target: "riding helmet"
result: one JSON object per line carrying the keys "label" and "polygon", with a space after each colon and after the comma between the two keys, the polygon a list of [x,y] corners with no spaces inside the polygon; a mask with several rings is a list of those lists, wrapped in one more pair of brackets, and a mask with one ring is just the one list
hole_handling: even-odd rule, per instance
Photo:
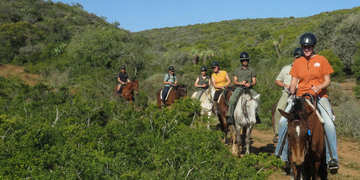
{"label": "riding helmet", "polygon": [[207,67],[206,66],[202,66],[201,68],[201,72],[207,71]]}
{"label": "riding helmet", "polygon": [[245,61],[245,60],[249,61],[249,54],[246,52],[242,52],[240,55],[240,61]]}
{"label": "riding helmet", "polygon": [[317,42],[316,36],[314,34],[310,33],[304,33],[300,38],[300,45],[303,46],[315,46]]}
{"label": "riding helmet", "polygon": [[122,65],[120,69],[122,70],[126,70],[126,66],[124,65]]}
{"label": "riding helmet", "polygon": [[170,71],[175,71],[175,70],[174,66],[169,66],[168,69]]}
{"label": "riding helmet", "polygon": [[212,62],[212,68],[217,67],[219,67],[219,63],[217,61],[213,61],[215,62]]}
{"label": "riding helmet", "polygon": [[299,58],[299,57],[303,56],[303,52],[302,48],[296,48],[293,53],[293,55],[295,58]]}

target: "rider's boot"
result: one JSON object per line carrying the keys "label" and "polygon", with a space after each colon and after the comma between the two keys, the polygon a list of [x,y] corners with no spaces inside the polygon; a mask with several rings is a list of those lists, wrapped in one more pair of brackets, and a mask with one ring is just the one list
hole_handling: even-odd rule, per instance
{"label": "rider's boot", "polygon": [[328,168],[330,171],[330,173],[335,174],[337,173],[338,169],[339,169],[338,162],[336,159],[331,159],[328,163]]}
{"label": "rider's boot", "polygon": [[278,134],[275,134],[272,141],[274,142],[272,143],[277,143],[278,141]]}

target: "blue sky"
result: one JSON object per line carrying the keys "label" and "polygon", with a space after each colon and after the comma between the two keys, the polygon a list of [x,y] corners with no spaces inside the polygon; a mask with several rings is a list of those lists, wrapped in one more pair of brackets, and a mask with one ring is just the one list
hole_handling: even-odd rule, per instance
{"label": "blue sky", "polygon": [[180,26],[192,24],[215,22],[226,20],[253,18],[282,17],[287,17],[291,16],[298,17],[304,17],[314,15],[322,12],[335,10],[352,8],[360,5],[360,0],[303,0],[299,1],[285,0],[195,0],[101,0],[52,0],[56,2],[60,1],[68,4],[79,3],[83,6],[85,10],[100,16],[106,17],[108,22],[118,21],[121,27],[133,32],[156,28]]}

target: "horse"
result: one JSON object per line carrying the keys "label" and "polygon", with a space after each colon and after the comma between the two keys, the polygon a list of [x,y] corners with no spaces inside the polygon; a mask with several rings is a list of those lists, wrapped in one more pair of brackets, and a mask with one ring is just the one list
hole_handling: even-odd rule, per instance
{"label": "horse", "polygon": [[139,87],[138,80],[135,80],[127,83],[126,84],[122,89],[121,93],[117,92],[116,87],[115,88],[115,94],[116,96],[119,95],[125,99],[126,100],[130,102],[133,102],[135,100],[134,95],[134,93],[137,94],[139,90]]}
{"label": "horse", "polygon": [[294,100],[294,105],[288,114],[282,110],[278,110],[288,121],[288,128],[287,135],[289,146],[289,159],[290,165],[292,172],[292,177],[297,180],[302,179],[327,179],[326,155],[325,152],[324,128],[321,122],[321,118],[316,111],[316,101],[313,106],[313,104],[307,99],[304,96]]}
{"label": "horse", "polygon": [[[244,145],[246,148],[246,154],[250,154],[250,138],[252,129],[256,123],[256,110],[258,106],[258,101],[251,96],[250,92],[251,91],[247,88],[240,96],[234,111],[234,125],[231,125],[231,128],[235,128],[235,132],[231,129],[232,135],[232,153],[235,155],[239,155],[240,153],[239,149],[240,143],[243,144],[242,148],[244,151]],[[242,130],[242,134],[240,137],[241,129]]]}
{"label": "horse", "polygon": [[[170,91],[166,100],[164,106],[169,106],[175,102],[175,100],[182,98],[180,97],[185,97],[187,94],[187,89],[185,85],[176,85],[178,86],[173,86]],[[156,97],[157,101],[157,105],[160,109],[162,107],[161,92],[161,88],[158,92],[157,90]]]}
{"label": "horse", "polygon": [[[199,114],[203,115],[207,114],[208,117],[210,117],[212,113],[213,99],[215,91],[215,89],[211,84],[208,89],[201,95],[200,100],[199,98],[201,109],[201,113]],[[197,97],[197,93],[200,93],[195,91],[191,97],[193,99],[195,99]]]}
{"label": "horse", "polygon": [[[276,102],[275,105],[274,103],[271,109],[271,122],[274,134],[278,134],[277,130],[276,132],[275,123],[275,115],[277,104]],[[277,138],[275,143],[275,140],[274,138],[273,141],[275,144],[277,142]]]}
{"label": "horse", "polygon": [[213,108],[213,112],[217,115],[220,125],[220,127],[224,134],[224,142],[227,143],[227,137],[229,130],[228,124],[227,122],[226,115],[228,108],[228,102],[232,94],[232,89],[234,88],[229,87],[226,89],[227,93],[222,92],[218,99],[216,107],[214,102]]}

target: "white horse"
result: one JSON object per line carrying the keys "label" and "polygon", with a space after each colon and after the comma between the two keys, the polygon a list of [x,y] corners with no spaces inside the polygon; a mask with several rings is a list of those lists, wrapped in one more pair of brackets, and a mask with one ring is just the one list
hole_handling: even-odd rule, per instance
{"label": "white horse", "polygon": [[[212,112],[213,102],[213,98],[215,93],[215,89],[211,84],[208,89],[202,94],[199,100],[201,102],[200,107],[201,105],[201,115],[205,115],[205,114],[209,117],[211,116]],[[197,93],[201,93],[199,91],[195,91],[191,97],[193,99],[195,99],[197,97]]]}
{"label": "white horse", "polygon": [[[258,105],[258,100],[260,95],[255,99],[251,97],[250,93],[243,93],[239,98],[234,112],[235,130],[235,134],[233,131],[232,136],[232,150],[233,154],[238,155],[240,154],[239,147],[241,143],[245,141],[246,150],[246,154],[250,154],[250,137],[252,129],[254,126],[256,122],[256,112]],[[241,129],[242,131],[242,139],[241,136]],[[236,143],[237,140],[237,145]]]}

